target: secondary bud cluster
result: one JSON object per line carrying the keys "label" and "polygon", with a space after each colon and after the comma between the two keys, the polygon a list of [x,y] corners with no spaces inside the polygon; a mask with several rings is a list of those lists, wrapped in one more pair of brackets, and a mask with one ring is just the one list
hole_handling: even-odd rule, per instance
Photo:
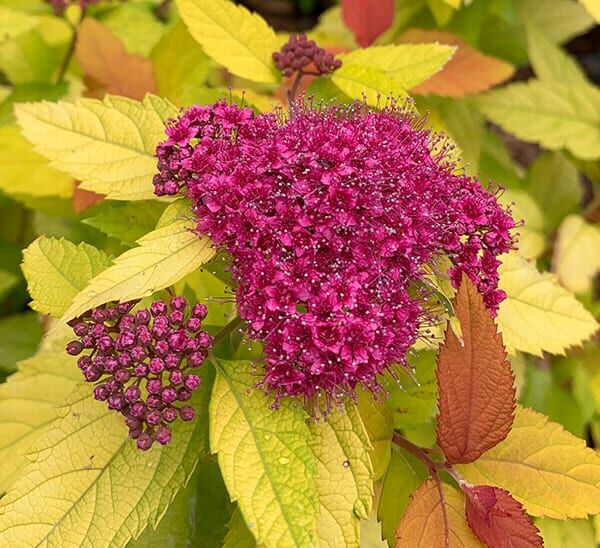
{"label": "secondary bud cluster", "polygon": [[192,372],[204,362],[212,343],[211,336],[200,328],[207,314],[207,308],[201,304],[192,305],[191,311],[185,298],[176,296],[167,304],[161,300],[153,302],[149,309],[133,310],[135,302],[117,304],[112,303],[96,308],[68,322],[78,339],[67,343],[66,352],[72,355],[84,354],[77,361],[86,381],[96,383],[94,390],[95,399],[106,402],[109,408],[123,414],[131,439],[136,439],[138,448],[148,450],[155,441],[163,445],[169,443],[172,434],[169,425],[178,418],[188,422],[196,416],[193,407],[181,404],[190,400],[192,393],[200,384],[200,377]]}
{"label": "secondary bud cluster", "polygon": [[286,76],[290,76],[297,72],[304,72],[312,63],[314,66],[314,71],[309,72],[318,75],[330,74],[340,67],[342,63],[339,59],[335,59],[333,55],[317,45],[313,40],[308,40],[305,34],[292,35],[279,52],[275,52],[272,56],[275,62],[276,67]]}

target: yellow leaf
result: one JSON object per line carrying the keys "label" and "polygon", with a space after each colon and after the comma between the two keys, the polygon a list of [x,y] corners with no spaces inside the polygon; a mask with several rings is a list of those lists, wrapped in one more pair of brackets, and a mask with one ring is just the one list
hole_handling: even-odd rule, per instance
{"label": "yellow leaf", "polygon": [[331,80],[340,90],[353,99],[364,100],[370,105],[378,107],[385,105],[388,98],[406,96],[406,92],[394,76],[389,75],[379,68],[369,66],[349,64],[345,63],[333,73]]}
{"label": "yellow leaf", "polygon": [[508,132],[523,140],[538,143],[551,150],[566,148],[577,158],[592,160],[600,157],[600,91],[591,85],[565,82],[531,80],[526,83],[516,83],[488,93],[478,99],[478,104],[484,114]]}
{"label": "yellow leaf", "polygon": [[317,477],[316,482],[319,495],[320,511],[317,523],[318,546],[332,548],[341,546],[358,548],[360,543],[360,519],[367,519],[370,511],[373,497],[372,478],[373,471],[369,453],[370,443],[357,409],[353,402],[348,402],[342,410],[336,409],[323,420],[311,423],[312,445],[317,464]]}
{"label": "yellow leaf", "polygon": [[518,222],[522,220],[525,223],[516,230],[519,235],[517,241],[517,248],[520,255],[527,259],[533,259],[539,256],[543,251],[545,247],[544,220],[544,216],[539,206],[529,193],[525,191],[517,189],[505,189],[498,200],[504,205],[510,205],[513,218]]}
{"label": "yellow leaf", "polygon": [[385,473],[391,458],[391,442],[394,425],[394,420],[392,411],[387,401],[374,401],[371,393],[365,390],[358,391],[358,409],[363,422],[368,434],[369,439],[372,446],[371,454],[371,458],[373,465],[373,479],[377,480],[381,478]]}
{"label": "yellow leaf", "polygon": [[28,283],[28,289],[33,300],[30,304],[31,308],[41,313],[57,317],[64,313],[80,290],[84,288],[89,281],[109,266],[109,259],[105,253],[84,242],[76,245],[66,240],[42,236],[31,244],[23,253],[24,258],[22,266],[23,272]]}
{"label": "yellow leaf", "polygon": [[570,215],[563,220],[558,230],[554,253],[553,262],[558,279],[566,288],[576,293],[584,293],[591,290],[594,277],[600,269],[600,227],[586,222],[584,218],[578,215]]}
{"label": "yellow leaf", "polygon": [[579,0],[580,2],[585,8],[590,15],[594,18],[597,23],[600,23],[600,0]]}
{"label": "yellow leaf", "polygon": [[600,512],[600,455],[586,446],[585,442],[565,430],[561,424],[550,422],[546,416],[530,409],[518,406],[513,427],[505,440],[485,453],[476,462],[466,465],[455,465],[456,470],[470,483],[493,485],[506,489],[523,504],[528,513],[534,516],[545,516],[558,519],[583,518]]}
{"label": "yellow leaf", "polygon": [[560,286],[553,275],[539,272],[530,262],[514,253],[501,256],[500,278],[499,287],[507,293],[507,299],[501,303],[497,320],[499,329],[510,354],[517,350],[541,356],[543,351],[563,355],[569,347],[578,346],[593,335],[598,327],[596,320],[570,292]]}
{"label": "yellow leaf", "polygon": [[152,178],[157,171],[155,153],[156,145],[165,138],[164,132],[166,120],[177,115],[177,109],[166,100],[153,96],[148,96],[141,102],[121,97],[107,97],[102,101],[91,99],[80,99],[73,104],[64,102],[55,103],[45,102],[19,104],[15,108],[17,118],[26,138],[33,143],[38,152],[52,161],[52,166],[68,173],[82,182],[81,188],[106,195],[111,199],[134,200],[154,198]]}
{"label": "yellow leaf", "polygon": [[411,44],[376,46],[358,49],[338,56],[344,64],[373,67],[382,71],[387,75],[393,77],[397,84],[406,89],[413,87],[423,82],[439,71],[451,58],[456,48],[435,43],[426,44]]}
{"label": "yellow leaf", "polygon": [[62,316],[60,324],[92,308],[110,301],[128,301],[145,297],[176,282],[211,259],[215,253],[210,238],[201,237],[192,231],[193,223],[186,219],[180,219],[164,227],[148,233],[137,241],[139,246],[125,252],[114,260],[114,264],[89,281],[86,287],[73,298],[71,305]]}
{"label": "yellow leaf", "polygon": [[191,476],[198,460],[206,449],[206,399],[210,389],[199,389],[194,396],[193,406],[204,409],[194,421],[173,423],[173,440],[166,446],[156,446],[147,452],[140,451],[128,436],[122,416],[92,398],[90,385],[80,385],[73,391],[66,406],[59,411],[59,416],[37,442],[31,457],[20,478],[0,501],[0,537],[6,546],[66,547],[73,546],[89,548],[120,547],[139,535],[149,522],[154,528],[179,490]]}
{"label": "yellow leaf", "polygon": [[38,23],[38,18],[19,11],[0,6],[0,43],[6,41],[10,40],[17,36],[34,28]]}
{"label": "yellow leaf", "polygon": [[74,185],[73,178],[50,167],[47,160],[32,150],[31,144],[22,137],[18,128],[11,126],[0,127],[0,147],[2,154],[0,161],[0,189],[5,193],[12,196],[27,195],[38,197],[52,196],[69,197],[73,194]]}
{"label": "yellow leaf", "polygon": [[316,467],[315,458],[310,446],[311,438],[305,414],[288,400],[282,401],[278,410],[269,409],[269,399],[261,392],[252,388],[255,383],[250,362],[235,362],[217,361],[217,376],[209,409],[211,450],[216,453],[224,480],[232,500],[237,502],[246,522],[251,525],[251,531],[258,541],[268,546],[313,547],[318,510],[317,490],[315,481]]}
{"label": "yellow leaf", "polygon": [[7,382],[0,386],[0,429],[2,433],[0,440],[0,493],[4,493],[14,482],[27,462],[26,455],[30,447],[47,429],[57,415],[57,409],[82,377],[75,363],[76,359],[66,354],[64,348],[68,341],[72,339],[71,329],[66,329],[53,339],[44,341],[39,351],[32,357],[19,363],[18,372],[8,378]]}
{"label": "yellow leaf", "polygon": [[544,541],[545,548],[598,548],[594,538],[594,530],[592,522],[588,520],[576,520],[560,521],[547,518],[535,519],[535,524],[539,529]]}
{"label": "yellow leaf", "polygon": [[203,48],[206,53],[216,61],[226,67],[231,73],[255,82],[266,83],[276,83],[279,81],[271,54],[280,48],[274,31],[259,14],[249,12],[245,7],[236,5],[228,0],[176,0],[177,7],[192,36]]}
{"label": "yellow leaf", "polygon": [[463,0],[442,0],[447,4],[451,6],[451,7],[455,9],[459,9],[461,7],[462,1]]}

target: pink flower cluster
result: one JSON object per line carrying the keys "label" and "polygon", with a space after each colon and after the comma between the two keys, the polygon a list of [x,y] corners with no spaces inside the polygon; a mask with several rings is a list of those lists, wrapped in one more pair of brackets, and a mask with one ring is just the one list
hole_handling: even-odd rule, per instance
{"label": "pink flower cluster", "polygon": [[334,397],[353,392],[358,383],[377,390],[376,376],[395,364],[406,364],[406,354],[434,314],[427,303],[430,293],[424,279],[445,255],[452,263],[449,273],[456,286],[464,273],[476,283],[490,309],[495,310],[505,294],[497,288],[499,255],[511,249],[514,221],[492,194],[473,179],[455,172],[442,140],[423,128],[423,121],[398,106],[375,112],[362,105],[316,109],[295,104],[289,119],[273,114],[254,116],[250,110],[220,102],[214,105],[191,107],[169,125],[166,139],[157,149],[159,172],[154,181],[157,195],[184,193],[192,199],[200,233],[208,234],[218,246],[231,254],[239,313],[248,325],[248,336],[263,342],[265,378],[260,384],[278,397],[300,395],[310,397],[321,392]]}

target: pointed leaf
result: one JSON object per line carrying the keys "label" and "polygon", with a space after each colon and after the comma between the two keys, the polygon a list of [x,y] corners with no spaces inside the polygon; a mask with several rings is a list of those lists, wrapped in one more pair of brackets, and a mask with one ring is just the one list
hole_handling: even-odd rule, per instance
{"label": "pointed leaf", "polygon": [[315,458],[310,446],[311,438],[305,414],[289,401],[281,402],[280,408],[276,411],[269,408],[269,400],[263,393],[253,388],[256,380],[252,375],[252,364],[248,362],[229,362],[218,360],[218,371],[210,406],[210,436],[212,452],[218,453],[219,464],[232,501],[236,501],[255,538],[268,546],[313,546],[318,510],[317,488],[315,483],[316,467]]}
{"label": "pointed leaf", "polygon": [[360,519],[367,519],[370,511],[373,497],[372,478],[373,471],[369,453],[370,443],[355,405],[350,401],[342,410],[336,409],[329,414],[326,419],[309,425],[313,439],[312,445],[317,465],[317,475],[316,482],[319,495],[320,509],[317,525],[318,546],[331,548],[341,545],[351,547],[358,547],[360,542]]}
{"label": "pointed leaf", "polygon": [[506,489],[523,505],[528,513],[535,516],[546,516],[559,519],[583,518],[600,512],[600,455],[586,446],[585,442],[564,430],[562,425],[548,421],[547,417],[530,409],[517,407],[513,428],[505,440],[472,463],[465,465],[455,465],[455,469],[471,484],[488,484]]}
{"label": "pointed leaf", "polygon": [[154,93],[158,91],[153,67],[150,61],[139,55],[127,53],[123,44],[116,36],[101,23],[93,18],[88,17],[78,26],[75,54],[85,74],[102,85],[101,94],[92,96],[100,98],[106,94],[120,95],[141,101],[147,93]]}
{"label": "pointed leaf", "polygon": [[[471,47],[459,37],[448,32],[433,30],[410,29],[400,37],[399,42],[406,43],[426,43],[435,42],[455,47],[454,54],[441,70],[425,81],[412,89],[413,93],[424,94],[431,94],[452,97],[461,97],[465,95],[485,91],[497,85],[510,78],[514,72],[513,67],[504,61],[484,54]],[[466,73],[470,77],[465,77]]]}
{"label": "pointed leaf", "polygon": [[433,480],[428,480],[419,487],[412,495],[408,506],[398,526],[396,534],[396,548],[430,548],[435,547],[460,548],[478,548],[482,546],[470,530],[464,516],[464,497],[462,493],[446,484],[441,484],[443,500],[436,484]]}
{"label": "pointed leaf", "polygon": [[176,0],[179,12],[191,35],[203,48],[207,55],[227,68],[231,73],[255,82],[266,83],[277,83],[278,77],[271,54],[279,49],[278,40],[273,30],[259,14],[249,12],[245,7],[236,5],[228,0]]}
{"label": "pointed leaf", "polygon": [[507,299],[500,304],[497,322],[508,351],[512,353],[517,350],[541,356],[543,351],[562,355],[570,347],[579,345],[592,336],[599,326],[593,317],[573,295],[559,285],[551,274],[538,272],[533,264],[513,253],[502,256],[499,287],[507,293]]}
{"label": "pointed leaf", "polygon": [[211,259],[215,253],[209,238],[199,236],[191,230],[193,224],[187,219],[182,219],[147,234],[138,241],[139,246],[125,252],[114,260],[111,266],[89,281],[86,287],[73,298],[71,304],[61,318],[62,323],[92,308],[110,301],[127,301],[146,297],[158,290],[170,286]]}
{"label": "pointed leaf", "polygon": [[58,317],[67,309],[72,302],[74,297],[85,287],[89,280],[103,271],[108,267],[110,261],[105,253],[90,245],[83,242],[77,245],[63,239],[50,238],[42,236],[31,244],[23,253],[24,258],[22,268],[28,284],[28,290],[33,299],[30,305],[36,311]]}
{"label": "pointed leaf", "polygon": [[438,355],[437,377],[439,389],[437,429],[437,440],[450,464],[472,462],[489,449],[505,438],[510,430],[514,418],[515,398],[514,377],[501,337],[498,333],[492,317],[476,287],[467,277],[463,278],[454,303],[455,313],[461,324],[462,342],[458,339],[449,325],[446,330],[445,341]]}
{"label": "pointed leaf", "polygon": [[523,140],[538,143],[551,150],[566,148],[576,157],[587,160],[592,160],[600,157],[600,91],[591,85],[586,85],[579,83],[552,82],[532,80],[526,83],[516,83],[489,93],[478,99],[478,104],[483,113],[492,121],[498,124],[506,131]]}
{"label": "pointed leaf", "polygon": [[357,43],[362,47],[368,46],[392,24],[394,16],[394,0],[341,0],[342,18],[347,27],[354,33]]}
{"label": "pointed leaf", "polygon": [[39,153],[52,161],[51,165],[70,174],[82,182],[81,187],[105,195],[112,199],[135,200],[154,198],[152,178],[156,171],[155,148],[164,138],[165,121],[177,114],[175,107],[165,100],[152,96],[147,96],[142,103],[127,98],[117,97],[107,97],[101,102],[94,99],[79,99],[74,104],[63,102],[55,103],[45,102],[20,104],[15,109],[18,120],[26,138],[32,142]]}
{"label": "pointed leaf", "polygon": [[198,415],[195,421],[174,423],[172,443],[163,447],[156,446],[147,452],[141,452],[129,438],[122,417],[92,398],[90,385],[75,388],[68,404],[36,445],[31,463],[26,466],[21,477],[0,501],[0,535],[9,545],[46,546],[65,546],[72,545],[97,548],[123,545],[140,534],[148,523],[155,527],[178,491],[190,479],[199,457],[207,450],[206,408],[211,382],[206,376],[214,374],[206,367],[204,382],[191,401]]}
{"label": "pointed leaf", "polygon": [[526,514],[522,505],[518,502],[505,490],[489,486],[466,486],[462,488],[466,495],[466,516],[469,525],[478,538],[488,546],[506,546],[527,548],[543,546],[543,541],[539,535],[539,531]]}
{"label": "pointed leaf", "polygon": [[345,63],[331,75],[331,81],[343,92],[352,99],[366,100],[367,104],[374,106],[384,105],[389,97],[394,97],[405,96],[406,92],[399,82],[394,76],[386,74],[383,70],[373,66],[355,65]]}

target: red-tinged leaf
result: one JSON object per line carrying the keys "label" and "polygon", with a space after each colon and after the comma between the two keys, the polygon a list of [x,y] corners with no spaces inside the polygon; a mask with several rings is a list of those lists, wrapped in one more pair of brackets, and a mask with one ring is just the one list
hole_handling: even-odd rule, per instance
{"label": "red-tinged leaf", "polygon": [[483,453],[497,444],[507,436],[513,423],[515,406],[514,376],[501,337],[491,316],[474,284],[465,276],[457,293],[454,308],[462,330],[462,340],[458,339],[449,325],[446,332],[445,341],[439,353],[436,373],[439,387],[438,403],[437,440],[450,464],[473,462]]}
{"label": "red-tinged leaf", "polygon": [[465,95],[485,91],[509,79],[514,74],[514,68],[509,63],[482,53],[469,46],[459,37],[447,32],[432,30],[411,29],[402,35],[398,42],[403,43],[424,43],[437,42],[441,44],[458,47],[453,56],[440,71],[424,82],[411,90],[415,93],[422,94],[433,94],[452,97],[461,97]]}
{"label": "red-tinged leaf", "polygon": [[467,496],[465,513],[469,525],[477,537],[488,546],[503,548],[530,548],[543,546],[543,541],[537,528],[526,514],[522,505],[512,497],[508,491],[493,486],[473,486],[463,488]]}
{"label": "red-tinged leaf", "polygon": [[357,43],[362,47],[368,46],[392,24],[394,15],[394,0],[342,0],[341,4],[343,21],[350,30],[354,33]]}
{"label": "red-tinged leaf", "polygon": [[446,484],[438,484],[433,480],[429,480],[421,485],[413,494],[396,531],[396,548],[481,548],[481,544],[469,529],[464,514],[464,495],[459,491]]}
{"label": "red-tinged leaf", "polygon": [[123,44],[112,32],[101,23],[91,18],[87,18],[79,25],[75,54],[84,72],[86,83],[94,82],[87,95],[97,97],[103,93],[120,95],[139,100],[143,99],[146,93],[157,93],[157,84],[152,63],[148,60],[139,55],[127,53]]}
{"label": "red-tinged leaf", "polygon": [[105,197],[104,195],[80,188],[79,182],[76,182],[72,198],[72,203],[74,211],[78,214],[88,209],[94,205],[102,201]]}

